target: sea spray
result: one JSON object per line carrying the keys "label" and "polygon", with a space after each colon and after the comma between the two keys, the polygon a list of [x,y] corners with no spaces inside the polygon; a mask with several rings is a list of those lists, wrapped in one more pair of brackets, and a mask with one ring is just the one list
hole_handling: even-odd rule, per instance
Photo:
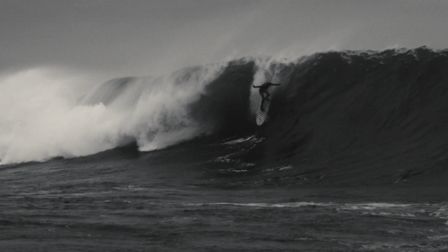
{"label": "sea spray", "polygon": [[0,120],[0,159],[2,164],[32,161],[43,161],[53,157],[74,157],[92,154],[135,141],[143,151],[161,148],[198,135],[206,130],[189,118],[187,105],[197,99],[206,85],[220,74],[225,64],[211,64],[203,67],[187,68],[164,76],[152,77],[132,78],[121,84],[120,90],[112,81],[99,86],[91,84],[86,88],[85,84],[80,83],[81,79],[54,69],[31,69],[10,74],[0,79],[0,107],[2,116]]}

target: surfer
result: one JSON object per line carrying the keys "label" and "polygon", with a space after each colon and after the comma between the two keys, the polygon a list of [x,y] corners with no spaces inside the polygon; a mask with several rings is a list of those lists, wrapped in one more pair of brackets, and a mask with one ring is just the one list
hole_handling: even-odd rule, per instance
{"label": "surfer", "polygon": [[270,94],[268,91],[269,87],[274,86],[278,86],[281,84],[276,84],[269,82],[267,82],[263,84],[258,86],[253,85],[253,88],[259,88],[259,93],[262,99],[260,106],[260,109],[263,113],[264,109],[264,104],[266,100],[270,100]]}

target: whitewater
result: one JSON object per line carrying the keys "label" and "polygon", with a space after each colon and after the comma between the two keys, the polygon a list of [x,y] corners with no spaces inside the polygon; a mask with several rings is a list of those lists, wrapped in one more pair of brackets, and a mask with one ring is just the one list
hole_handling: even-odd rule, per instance
{"label": "whitewater", "polygon": [[[75,157],[87,155],[124,145],[135,141],[141,151],[148,151],[165,147],[196,136],[209,133],[212,129],[193,120],[188,109],[188,105],[199,99],[205,87],[222,73],[227,63],[186,68],[169,74],[154,77],[140,77],[118,78],[99,85],[71,75],[72,73],[43,68],[30,69],[8,74],[0,78],[0,104],[2,116],[0,122],[0,159],[2,164],[31,161],[43,161],[55,157]],[[262,69],[257,75],[263,81]]]}

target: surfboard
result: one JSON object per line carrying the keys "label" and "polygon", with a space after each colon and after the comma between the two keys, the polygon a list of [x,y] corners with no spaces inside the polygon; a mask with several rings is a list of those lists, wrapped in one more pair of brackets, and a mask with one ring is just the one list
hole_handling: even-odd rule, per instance
{"label": "surfboard", "polygon": [[[260,107],[258,107],[256,115],[256,123],[259,127],[260,126],[265,122],[266,122],[268,118],[268,114],[270,106],[271,101],[270,100],[266,100],[264,104],[264,111],[261,111]],[[260,100],[260,106],[261,104],[261,98]]]}

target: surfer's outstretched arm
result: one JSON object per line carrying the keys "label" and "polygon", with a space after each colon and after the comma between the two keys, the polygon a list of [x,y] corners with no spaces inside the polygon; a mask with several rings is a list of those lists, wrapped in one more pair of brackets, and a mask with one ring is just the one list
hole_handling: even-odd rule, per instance
{"label": "surfer's outstretched arm", "polygon": [[258,86],[252,85],[253,88],[260,88],[261,86],[262,85]]}

